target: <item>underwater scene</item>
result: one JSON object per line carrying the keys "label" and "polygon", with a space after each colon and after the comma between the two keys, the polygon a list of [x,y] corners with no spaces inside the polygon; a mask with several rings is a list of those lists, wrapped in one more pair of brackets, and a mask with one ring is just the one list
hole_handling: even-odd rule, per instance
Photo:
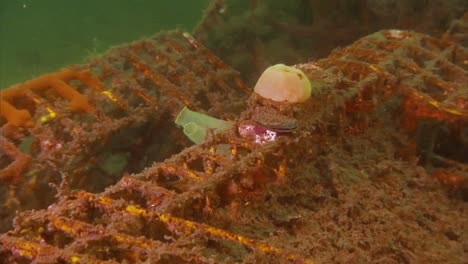
{"label": "underwater scene", "polygon": [[464,0],[328,0],[239,0],[105,1],[13,0],[0,2],[0,263],[419,263],[468,263],[468,2]]}

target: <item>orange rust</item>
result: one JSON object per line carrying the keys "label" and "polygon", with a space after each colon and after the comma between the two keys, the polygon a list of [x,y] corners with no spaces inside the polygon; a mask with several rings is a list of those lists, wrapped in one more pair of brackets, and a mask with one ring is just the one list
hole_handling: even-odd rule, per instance
{"label": "orange rust", "polygon": [[187,50],[184,47],[184,46],[177,42],[173,41],[169,39],[166,39],[163,43],[170,49],[173,51],[177,52],[175,53],[181,54]]}
{"label": "orange rust", "polygon": [[[193,48],[194,48],[202,52],[207,59],[207,61],[211,64],[216,68],[220,70],[224,70],[229,68],[230,67],[226,64],[219,58],[212,53],[207,49],[201,45],[198,41],[189,34],[188,33],[184,33],[183,35]],[[242,79],[237,76],[234,79],[234,81],[240,90],[247,94],[251,94],[252,90],[248,88],[247,88],[246,84],[242,81]],[[216,80],[217,83],[221,81],[222,82],[221,86],[225,89],[227,89],[223,86],[227,86],[223,80]]]}
{"label": "orange rust", "polygon": [[462,186],[467,183],[468,183],[468,174],[466,173],[458,172],[446,169],[442,169],[444,170],[439,170],[431,174],[433,175],[431,176],[439,180],[446,185],[453,187],[458,188]]}
{"label": "orange rust", "polygon": [[[61,250],[60,248],[48,245],[44,245],[44,243],[32,241],[29,239],[19,238],[15,238],[11,237],[10,241],[4,243],[3,246],[18,255],[29,260],[33,260],[39,257],[43,257],[45,259],[56,254]],[[68,259],[72,264],[79,263],[83,263],[79,260],[86,260],[86,263],[103,263],[96,258],[79,254],[69,254],[65,253],[67,254],[63,254],[63,259]]]}
{"label": "orange rust", "polygon": [[[104,234],[105,232],[104,228],[100,226],[96,225],[92,225],[77,221],[60,217],[53,216],[49,216],[48,219],[50,222],[51,227],[53,227],[63,231],[68,234],[72,235],[74,237],[84,237],[88,236],[92,234]],[[120,243],[143,248],[148,248],[156,246],[162,246],[162,243],[157,243],[157,242],[141,238],[136,238],[128,235],[122,234],[111,234],[111,237]]]}
{"label": "orange rust", "polygon": [[355,101],[350,101],[350,102],[346,104],[346,112],[349,113],[370,113],[375,110],[375,106],[373,102],[372,101],[364,100],[359,100]]}
{"label": "orange rust", "polygon": [[230,67],[226,64],[219,58],[207,49],[198,43],[198,41],[187,33],[182,34],[192,46],[198,50],[202,52],[202,53],[210,64],[214,65],[217,69],[221,70],[229,68]]}
{"label": "orange rust", "polygon": [[[250,238],[246,233],[236,233],[238,229],[230,227],[236,219],[242,220],[244,209],[257,197],[265,193],[269,180],[276,179],[275,184],[286,184],[291,173],[299,172],[298,164],[304,160],[279,142],[286,142],[299,145],[306,142],[316,130],[310,130],[308,136],[298,129],[299,136],[291,140],[279,140],[263,147],[243,139],[239,139],[236,134],[220,135],[205,143],[186,150],[181,154],[162,163],[157,163],[140,174],[130,176],[135,182],[123,180],[100,194],[94,194],[82,191],[60,200],[56,205],[24,217],[23,225],[44,228],[52,227],[50,232],[61,231],[73,237],[77,244],[88,246],[87,254],[93,255],[92,245],[86,244],[88,239],[111,238],[110,246],[117,248],[143,248],[148,251],[155,246],[162,246],[152,235],[171,237],[166,242],[179,258],[187,257],[184,246],[173,242],[177,240],[197,246],[194,237],[213,240],[225,240],[248,248],[252,251],[277,256],[281,261],[312,262],[304,257],[294,255],[279,247]],[[413,123],[423,118],[427,118],[445,122],[457,122],[466,118],[463,98],[448,99],[444,96],[432,97],[431,90],[425,91],[423,84],[431,84],[442,91],[458,90],[456,82],[464,81],[439,78],[439,74],[423,69],[410,58],[388,53],[401,48],[400,52],[407,51],[417,57],[425,54],[407,48],[408,44],[400,43],[406,39],[421,38],[418,34],[395,31],[382,34],[392,40],[362,39],[341,54],[336,53],[317,63],[308,64],[318,76],[317,80],[336,85],[326,90],[331,93],[326,95],[317,94],[328,100],[322,105],[320,101],[315,106],[330,110],[335,116],[314,115],[317,119],[333,125],[345,124],[343,133],[336,137],[360,134],[374,120],[359,117],[373,114],[376,108],[392,96],[404,97],[405,101],[403,118],[412,117]],[[164,46],[171,49],[171,55],[153,55],[151,41],[139,43],[119,54],[125,65],[117,64],[126,71],[118,77],[127,76],[135,80],[125,80],[125,90],[141,82],[140,90],[153,87],[151,80],[167,98],[176,98],[183,102],[196,97],[191,92],[181,89],[178,82],[190,84],[200,80],[192,76],[168,76],[158,72],[158,61],[169,68],[177,66],[178,61],[170,59],[175,53],[184,54],[187,50],[187,43],[182,44],[163,38]],[[233,78],[216,77],[213,72],[224,70],[224,66],[218,64],[214,55],[208,53],[210,71],[202,71],[204,80],[221,81],[221,85],[229,85]],[[435,174],[450,184],[459,184],[459,180],[451,174]],[[2,243],[12,237],[26,235],[13,231],[0,237]],[[94,85],[93,89],[104,94],[105,90],[99,88],[98,80],[90,78],[87,85]],[[363,50],[366,43],[384,47],[377,52]],[[141,236],[132,234],[136,229],[152,229]],[[152,97],[147,98],[132,90],[129,95],[138,95],[146,102],[153,101]],[[204,49],[199,44],[187,39],[192,47],[199,51]],[[65,251],[77,251],[72,245],[64,249],[56,249],[54,253]],[[297,118],[310,125],[310,121],[299,113]],[[291,154],[288,159],[277,155],[284,152]],[[79,219],[83,216],[94,224],[88,224]],[[116,81],[116,89],[121,86],[117,79],[105,81]],[[79,131],[78,127],[71,127],[68,131]],[[112,93],[107,97],[115,102]],[[193,57],[182,61],[196,61]],[[264,160],[274,155],[273,161]],[[318,64],[325,69],[317,70]],[[84,161],[81,166],[91,164]],[[216,172],[214,177],[204,180]],[[149,114],[153,109],[145,109]],[[183,72],[188,70],[182,65]],[[172,236],[178,236],[172,242]],[[35,258],[33,252],[28,255]],[[353,88],[347,93],[346,88]]]}
{"label": "orange rust", "polygon": [[428,96],[413,89],[409,90],[409,94],[405,100],[404,106],[405,112],[402,125],[406,130],[410,131],[414,131],[416,128],[417,122],[414,121],[417,119],[423,119],[423,118],[436,120],[441,121],[449,121],[453,122],[457,120],[468,120],[468,112],[465,110],[448,107],[443,105],[438,101]]}
{"label": "orange rust", "polygon": [[274,169],[275,174],[277,179],[276,180],[278,184],[285,184],[287,181],[286,173],[287,169],[287,163],[288,163],[286,158],[283,158],[280,163],[277,169]]}
{"label": "orange rust", "polygon": [[234,80],[236,84],[244,93],[249,94],[249,95],[253,93],[252,89],[249,89],[245,83],[240,79],[242,78],[237,77],[236,76]]}
{"label": "orange rust", "polygon": [[161,164],[160,167],[161,170],[166,173],[170,174],[179,175],[183,177],[187,177],[191,179],[194,179],[198,181],[204,179],[191,170],[172,165]]}
{"label": "orange rust", "polygon": [[[452,45],[430,37],[415,33],[396,30],[389,30],[379,34],[383,34],[384,38],[378,37],[365,38],[357,41],[350,46],[332,53],[328,59],[318,61],[319,66],[327,68],[337,67],[344,75],[353,80],[359,82],[373,72],[377,73],[382,80],[398,80],[401,69],[408,72],[423,81],[422,85],[406,83],[402,84],[398,87],[385,88],[386,97],[397,92],[405,97],[404,110],[402,121],[402,126],[412,132],[417,126],[417,119],[432,119],[453,122],[468,120],[468,111],[463,107],[467,100],[462,97],[448,99],[447,94],[459,90],[457,82],[452,82],[452,78],[466,79],[466,73],[440,54],[440,48]],[[365,92],[372,97],[380,88],[372,84],[372,90],[367,90],[363,87],[359,87],[361,91],[357,98],[348,102],[346,108],[346,113],[363,112],[371,112],[375,107],[372,101],[362,100],[361,96]],[[445,79],[429,69],[422,69],[417,63],[419,57],[427,61],[432,60],[436,61],[441,72],[448,75]],[[433,97],[427,92],[420,91],[426,85],[431,85],[441,90],[439,97]],[[383,61],[392,61],[402,68],[397,70],[380,65]],[[409,57],[393,58],[391,53],[397,49],[401,52],[407,53]],[[419,47],[414,44],[412,39],[418,39],[422,42],[433,45],[425,48]],[[370,42],[381,50],[366,50]]]}
{"label": "orange rust", "polygon": [[155,85],[157,85],[160,90],[167,95],[173,96],[179,99],[188,107],[192,109],[196,109],[192,103],[184,94],[177,90],[177,87],[164,77],[156,72],[152,71],[150,67],[139,61],[135,56],[129,55],[128,60],[133,64],[135,68],[142,72],[144,76],[151,80]]}
{"label": "orange rust", "polygon": [[[142,217],[150,221],[158,220],[166,224],[168,229],[177,233],[194,234],[201,232],[218,238],[237,242],[254,250],[267,254],[273,254],[288,261],[299,261],[302,263],[313,263],[313,261],[291,253],[286,253],[278,248],[262,242],[204,224],[176,217],[166,213],[155,213],[135,205],[127,205],[122,211],[132,215]],[[101,226],[91,225],[70,219],[53,215],[49,215],[47,219],[52,227],[57,228],[75,237],[85,237],[94,234],[104,234],[104,230]],[[110,234],[117,242],[139,247],[144,248],[148,248],[156,246],[160,247],[165,245],[164,244],[152,241],[142,238],[136,238],[128,235],[117,233],[119,234]],[[117,209],[116,201],[105,197],[85,192],[80,192],[74,195],[76,198],[85,200],[98,205],[102,206],[104,210]],[[29,253],[29,258],[33,258],[37,253],[33,252],[25,252],[24,254]],[[23,248],[27,249],[29,247],[25,246]]]}
{"label": "orange rust", "polygon": [[303,258],[290,253],[283,253],[280,249],[258,241],[220,229],[210,226],[172,216],[169,214],[154,214],[136,206],[130,205],[125,210],[131,214],[142,216],[146,218],[155,218],[167,224],[171,229],[171,226],[179,231],[185,230],[186,234],[193,234],[200,231],[222,239],[235,241],[260,252],[270,254],[274,254],[289,260],[294,260],[303,262],[313,264],[313,260]]}
{"label": "orange rust", "polygon": [[142,91],[136,91],[135,93],[140,97],[146,102],[156,108],[154,109],[156,110],[158,109],[158,107],[154,101],[145,93]]}
{"label": "orange rust", "polygon": [[3,245],[7,248],[9,248],[14,252],[20,256],[24,257],[28,259],[32,259],[36,257],[40,252],[50,252],[54,251],[54,247],[50,246],[45,246],[35,242],[26,240],[21,238],[12,238],[10,242],[11,243],[6,243]]}
{"label": "orange rust", "polygon": [[[31,148],[33,157],[27,179],[8,189],[7,200],[3,200],[4,208],[9,207],[8,217],[12,216],[15,210],[25,210],[24,200],[39,200],[42,206],[51,203],[50,199],[43,199],[44,188],[36,191],[36,186],[46,186],[51,181],[61,181],[51,177],[63,177],[58,204],[31,213],[39,215],[30,221],[26,220],[13,233],[0,236],[1,257],[4,253],[11,259],[24,257],[36,262],[53,262],[84,263],[109,257],[109,262],[123,260],[130,262],[147,261],[147,256],[138,252],[152,252],[154,259],[168,257],[187,262],[202,262],[208,257],[199,252],[184,252],[185,226],[177,227],[154,218],[143,219],[124,210],[128,205],[137,204],[158,215],[172,215],[174,206],[186,203],[182,196],[201,185],[212,186],[220,177],[208,177],[231,165],[233,161],[226,152],[230,147],[226,139],[221,140],[224,147],[219,151],[208,146],[203,157],[195,157],[192,153],[171,162],[157,163],[146,176],[133,178],[140,183],[125,181],[105,194],[95,195],[89,186],[101,182],[90,177],[90,172],[108,176],[110,180],[117,181],[123,172],[146,166],[155,161],[145,149],[146,140],[151,139],[152,147],[158,147],[159,142],[150,133],[163,129],[178,110],[177,104],[195,105],[203,108],[208,114],[236,116],[241,109],[231,108],[221,100],[244,102],[245,96],[238,91],[245,87],[238,74],[203,47],[194,48],[180,33],[162,33],[159,37],[114,49],[106,56],[92,60],[89,64],[45,75],[2,92],[2,133],[13,145],[26,137],[34,139]],[[149,155],[141,160],[131,160],[127,167],[118,172],[103,172],[99,168],[103,161],[93,158],[104,144],[109,144],[102,153],[104,158],[116,149],[139,155]],[[204,195],[200,205],[207,212],[217,206],[217,199],[213,193]],[[177,142],[156,161],[187,145],[185,142]],[[177,130],[173,129],[166,136],[170,142],[181,140]],[[10,170],[9,163],[11,157],[5,154],[2,158],[2,169]],[[132,137],[129,144],[121,144],[120,134]],[[23,159],[18,156],[11,156],[12,164],[20,164]],[[92,116],[80,115],[75,111],[94,112]],[[25,235],[30,244],[14,239]],[[200,232],[220,240],[224,239],[200,230]],[[205,99],[202,94],[208,92],[215,94]],[[68,186],[77,189],[76,193],[68,192]],[[70,106],[68,110],[61,107],[64,103]],[[125,248],[122,252],[112,251],[117,248]],[[25,177],[23,169],[17,178]],[[210,90],[207,83],[218,87]],[[140,235],[132,233],[137,227]],[[134,199],[133,203],[127,203],[128,198]],[[141,131],[146,135],[139,139]],[[30,128],[20,127],[27,125],[34,126]],[[171,230],[166,230],[166,225],[171,226]],[[46,122],[54,118],[57,122]],[[245,157],[241,151],[239,159]],[[100,73],[94,76],[90,71]],[[113,220],[123,220],[120,224]]]}

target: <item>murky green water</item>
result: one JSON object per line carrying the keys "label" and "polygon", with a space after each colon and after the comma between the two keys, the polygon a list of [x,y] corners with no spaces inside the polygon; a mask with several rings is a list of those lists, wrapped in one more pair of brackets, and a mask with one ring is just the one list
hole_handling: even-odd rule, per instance
{"label": "murky green water", "polygon": [[111,46],[135,40],[145,36],[149,36],[163,30],[178,28],[191,31],[201,17],[210,0],[173,0],[169,1],[157,0],[52,0],[1,0],[0,5],[0,88],[4,89],[13,84],[27,80],[44,73],[54,71],[72,63],[82,63],[88,57],[104,51]]}

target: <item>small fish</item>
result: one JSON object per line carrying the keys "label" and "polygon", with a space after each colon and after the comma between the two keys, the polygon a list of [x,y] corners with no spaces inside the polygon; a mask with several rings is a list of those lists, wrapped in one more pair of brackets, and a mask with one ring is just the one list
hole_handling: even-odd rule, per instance
{"label": "small fish", "polygon": [[297,128],[297,123],[295,122],[279,124],[265,124],[258,122],[256,122],[257,125],[269,130],[271,130],[280,133],[290,133]]}

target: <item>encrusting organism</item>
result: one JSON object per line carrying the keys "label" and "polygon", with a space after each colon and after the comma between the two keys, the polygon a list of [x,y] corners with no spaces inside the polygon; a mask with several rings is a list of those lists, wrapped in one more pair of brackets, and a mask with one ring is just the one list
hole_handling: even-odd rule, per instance
{"label": "encrusting organism", "polygon": [[[14,212],[32,208],[46,208],[54,199],[55,192],[49,184],[59,185],[63,174],[68,175],[69,183],[75,189],[97,192],[114,183],[126,172],[138,172],[156,161],[161,161],[189,146],[190,142],[172,122],[184,105],[190,105],[192,110],[220,118],[231,118],[245,108],[245,100],[249,93],[239,74],[185,32],[174,31],[159,34],[154,37],[115,47],[103,56],[92,60],[87,65],[72,65],[53,73],[49,73],[0,91],[0,123],[1,127],[0,162],[0,193],[6,193],[0,196],[1,232],[10,229]],[[171,142],[165,145],[161,142]]]}
{"label": "encrusting organism", "polygon": [[[178,146],[167,159],[144,164],[144,169],[122,173],[122,178],[100,190],[92,192],[78,188],[60,197],[47,208],[18,214],[13,230],[0,235],[0,257],[7,262],[76,263],[116,263],[129,262],[204,263],[223,262],[314,263],[321,260],[349,262],[430,262],[425,251],[432,249],[430,257],[446,262],[463,255],[463,224],[466,214],[462,204],[451,204],[435,181],[416,162],[416,151],[402,151],[415,140],[414,130],[405,129],[405,120],[412,120],[416,126],[425,121],[442,122],[451,130],[466,125],[468,114],[466,107],[466,52],[457,42],[408,31],[385,30],[357,40],[354,44],[334,51],[326,58],[292,66],[275,66],[262,76],[253,92],[245,92],[237,74],[186,34],[162,34],[121,48],[87,66],[94,69],[104,86],[117,98],[125,98],[127,109],[122,109],[107,97],[97,96],[84,85],[80,85],[98,114],[113,129],[85,134],[88,128],[104,128],[87,115],[63,112],[40,128],[52,129],[56,126],[82,139],[97,136],[96,140],[76,143],[70,135],[65,136],[75,146],[101,145],[98,140],[106,139],[103,152],[87,147],[85,155],[66,155],[78,163],[66,168],[83,177],[101,170],[84,158],[94,155],[109,158],[107,151],[133,150],[129,164],[140,162],[156,154],[145,150]],[[446,157],[444,165],[452,167],[458,183],[467,175],[461,162]],[[187,132],[197,144],[193,146],[174,124],[173,119],[183,126],[190,125]],[[172,144],[164,145],[149,136],[140,141],[141,136],[157,133]],[[225,127],[211,135],[191,133],[194,126],[202,131]],[[436,196],[444,206],[434,209],[427,205]],[[31,116],[34,121],[42,112],[37,110]],[[433,237],[437,243],[419,243]],[[75,171],[87,167],[93,168],[84,172]],[[439,173],[440,179],[453,179]]]}
{"label": "encrusting organism", "polygon": [[299,69],[281,64],[268,67],[261,75],[254,88],[254,92],[255,92],[263,97],[276,101],[285,101],[291,103],[303,102],[311,96],[312,88],[308,77]]}

